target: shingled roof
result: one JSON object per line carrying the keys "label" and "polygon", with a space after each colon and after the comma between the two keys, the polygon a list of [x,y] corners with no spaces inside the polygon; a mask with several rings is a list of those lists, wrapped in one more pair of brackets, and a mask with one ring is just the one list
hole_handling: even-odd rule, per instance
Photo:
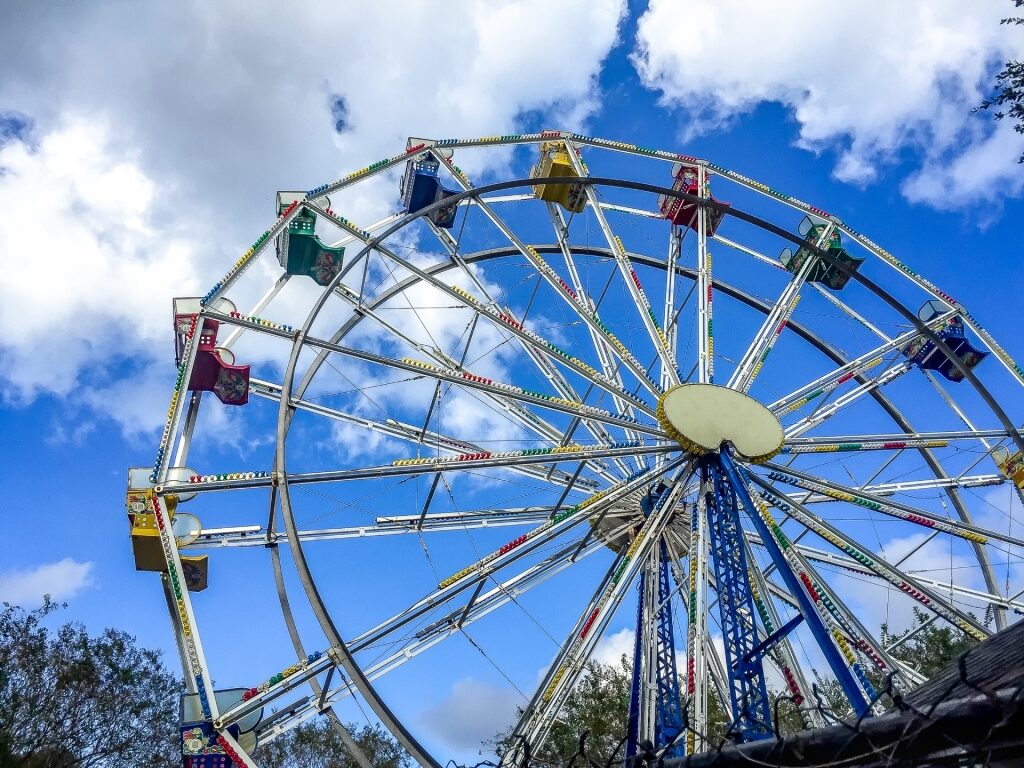
{"label": "shingled roof", "polygon": [[[983,690],[994,692],[1017,687],[1024,683],[1024,620],[997,633],[974,648],[960,660],[955,661],[944,668],[929,680],[904,697],[905,704],[923,711],[939,702],[970,697],[978,694]],[[965,677],[971,685],[962,681]],[[964,669],[961,673],[961,662]]]}

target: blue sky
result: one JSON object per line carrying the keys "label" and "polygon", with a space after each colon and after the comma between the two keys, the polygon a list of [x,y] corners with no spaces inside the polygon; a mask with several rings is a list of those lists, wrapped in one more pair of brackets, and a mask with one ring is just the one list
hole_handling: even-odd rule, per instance
{"label": "blue sky", "polygon": [[[2,515],[10,534],[0,544],[0,599],[33,605],[45,590],[70,603],[65,615],[91,627],[118,626],[175,656],[155,578],[134,572],[122,509],[126,467],[150,462],[174,377],[169,299],[202,293],[270,222],[275,190],[310,188],[404,148],[406,136],[467,137],[558,128],[701,156],[835,213],[962,301],[1018,361],[1024,357],[1020,308],[1024,169],[1015,163],[1024,140],[1007,125],[969,114],[1004,60],[1024,53],[1021,31],[997,25],[1011,3],[789,2],[771,12],[734,1],[473,3],[466,0],[437,13],[428,3],[381,3],[353,12],[314,3],[294,16],[241,4],[135,5],[117,2],[10,6],[0,13],[0,253],[4,275],[0,308],[0,440],[4,462]],[[289,662],[268,566],[226,555],[217,600],[198,610],[242,632],[257,619],[268,642],[246,659],[232,658],[230,631],[206,642],[223,658],[223,684],[254,684]],[[444,706],[470,714],[489,701],[507,712],[512,689],[463,644],[449,656],[466,674],[441,674],[448,649],[423,677],[434,697],[415,714],[436,749],[456,753],[495,723],[486,717],[461,730],[438,726]],[[269,404],[250,416],[214,409],[204,415],[196,455],[226,469],[268,462]],[[372,580],[382,592],[406,578],[429,582],[429,564],[411,539],[392,552],[376,542],[347,562],[361,585]],[[378,177],[334,208],[361,224],[395,211],[396,178]],[[532,159],[524,153],[466,153],[455,160],[479,182],[524,175]],[[352,440],[308,426],[309,467],[332,462],[330,440]],[[524,667],[515,683],[526,686],[550,648],[507,661]],[[1019,422],[1020,390],[997,378],[992,386]],[[377,590],[352,590],[352,610],[374,611]],[[225,506],[224,519],[245,519],[245,500]],[[550,594],[529,610],[558,619]],[[452,567],[465,555],[441,545],[437,557]],[[295,311],[310,294],[297,292],[281,312]],[[308,521],[331,511],[310,498]],[[626,164],[612,157],[603,168],[627,173]],[[379,558],[406,565],[379,572]],[[508,291],[516,303],[529,301],[522,288]],[[349,444],[346,460],[363,460]]]}

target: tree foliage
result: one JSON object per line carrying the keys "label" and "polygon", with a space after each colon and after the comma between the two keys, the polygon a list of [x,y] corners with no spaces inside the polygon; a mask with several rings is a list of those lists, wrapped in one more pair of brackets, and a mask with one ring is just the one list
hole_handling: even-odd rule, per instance
{"label": "tree foliage", "polygon": [[44,619],[60,607],[47,600],[41,608],[29,612],[4,602],[0,617],[0,765],[12,768],[102,768],[129,765],[139,768],[170,768],[180,764],[177,730],[177,705],[180,683],[164,666],[159,652],[139,647],[131,635],[112,629],[91,637],[81,625],[68,623],[53,632],[44,625]]}
{"label": "tree foliage", "polygon": [[[44,620],[61,607],[47,600],[41,608],[29,611],[4,603],[0,615],[0,768],[181,768],[178,704],[183,685],[165,668],[159,652],[139,647],[132,636],[110,628],[93,637],[80,625],[69,623],[51,631]],[[326,722],[304,725],[258,748],[255,758],[265,768],[359,768],[332,727]],[[412,759],[381,726],[367,726],[353,735],[374,768],[409,768]]]}
{"label": "tree foliage", "polygon": [[[1009,117],[1014,123],[1014,130],[1024,135],[1024,60],[1010,60],[1005,63],[1003,69],[996,75],[993,92],[973,112],[992,110],[993,116],[997,121]],[[1012,17],[1001,19],[1001,24],[1024,24],[1024,17]],[[1017,8],[1024,7],[1024,0],[1012,0]],[[1018,163],[1024,163],[1024,153],[1018,158]]]}
{"label": "tree foliage", "polygon": [[[258,747],[253,758],[263,768],[358,768],[358,764],[348,751],[334,727],[329,722],[321,721],[302,725],[265,744]],[[349,724],[348,729],[374,768],[405,768],[412,765],[411,757],[392,736],[379,726],[366,726],[360,730]]]}
{"label": "tree foliage", "polygon": [[[584,732],[590,733],[586,742],[588,755],[602,765],[617,754],[623,754],[623,739],[626,732],[631,680],[631,666],[624,654],[618,664],[605,664],[591,660],[562,709],[538,758],[556,765],[564,765],[577,753],[580,735]],[[500,757],[511,746],[509,731],[496,736],[495,747]]]}
{"label": "tree foliage", "polygon": [[915,631],[913,637],[892,650],[890,656],[911,666],[929,678],[951,663],[964,652],[975,646],[978,641],[956,628],[949,625],[927,624],[932,617],[920,609],[914,608],[915,626],[902,633],[889,637],[887,625],[882,624],[882,633],[887,645],[895,644]]}
{"label": "tree foliage", "polygon": [[[616,666],[591,661],[568,698],[537,759],[553,765],[566,765],[577,752],[581,733],[588,732],[587,755],[598,764],[612,764],[622,759],[627,722],[631,677],[631,663],[625,655]],[[887,625],[882,624],[882,635],[887,646],[908,638],[890,652],[893,657],[910,665],[929,678],[976,644],[975,640],[953,626],[930,623],[931,615],[915,608],[913,627],[895,635],[889,634]],[[778,732],[784,736],[804,729],[803,717],[785,692],[769,690],[773,718],[777,715]],[[832,678],[818,681],[817,687],[823,708],[837,718],[845,718],[851,714],[849,703],[838,682]],[[726,739],[727,715],[713,689],[708,695],[708,720],[707,737],[711,745],[718,745]],[[511,745],[509,730],[497,735],[492,745],[500,757]],[[879,690],[885,684],[882,675],[868,673]],[[803,707],[813,706],[815,702],[806,702]]]}
{"label": "tree foliage", "polygon": [[[536,757],[541,761],[556,765],[566,765],[578,751],[580,736],[586,731],[586,754],[595,762],[601,765],[619,763],[624,755],[632,672],[630,659],[624,654],[617,664],[604,664],[593,660],[589,662],[560,712],[540,753]],[[708,737],[713,742],[721,741],[725,734],[727,721],[717,697],[713,694],[708,697]],[[496,736],[494,745],[499,757],[511,746],[509,730]]]}

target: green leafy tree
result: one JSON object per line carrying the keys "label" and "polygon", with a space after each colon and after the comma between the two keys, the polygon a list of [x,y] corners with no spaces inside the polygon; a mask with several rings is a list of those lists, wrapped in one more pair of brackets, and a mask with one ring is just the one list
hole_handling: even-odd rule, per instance
{"label": "green leafy tree", "polygon": [[805,729],[805,724],[800,709],[807,706],[806,702],[799,707],[791,700],[789,690],[781,691],[769,690],[769,701],[773,720],[772,727],[777,730],[780,735],[786,736]]}
{"label": "green leafy tree", "polygon": [[[998,121],[1008,117],[1014,122],[1014,130],[1024,135],[1024,60],[1010,60],[1005,63],[1003,68],[996,76],[993,92],[973,112],[992,110],[993,117]],[[1001,20],[1001,24],[1024,24],[1024,17],[1010,17]],[[1012,0],[1017,8],[1024,7],[1024,0]],[[1024,153],[1018,158],[1018,163],[1024,163]]]}
{"label": "green leafy tree", "polygon": [[929,678],[952,662],[965,651],[975,646],[978,641],[956,628],[949,625],[940,626],[937,622],[926,624],[932,617],[921,609],[914,608],[915,626],[897,635],[889,637],[887,624],[882,625],[882,636],[887,639],[886,645],[893,645],[917,630],[913,637],[902,643],[891,652],[893,658],[908,664]]}
{"label": "green leafy tree", "polygon": [[[302,725],[265,744],[258,746],[253,758],[263,768],[358,768],[358,764],[345,747],[338,733],[329,722],[321,721]],[[392,736],[379,726],[366,726],[360,730],[349,724],[349,731],[371,764],[376,768],[405,768],[412,765],[411,758]]]}
{"label": "green leafy tree", "polygon": [[[584,732],[589,733],[586,743],[587,754],[600,764],[605,764],[617,754],[621,756],[627,721],[631,678],[631,666],[623,654],[618,664],[604,664],[594,661],[589,662],[554,723],[542,751],[536,758],[563,766],[577,753],[580,735]],[[510,735],[508,731],[497,735],[493,746],[500,757],[511,746]]]}
{"label": "green leafy tree", "polygon": [[[605,664],[590,660],[559,714],[537,759],[556,765],[565,765],[578,752],[580,735],[587,731],[586,755],[599,765],[614,764],[623,758],[632,673],[630,660],[624,654],[617,664]],[[724,739],[727,725],[726,716],[717,697],[713,694],[708,696],[708,738],[714,744]],[[500,757],[511,745],[509,730],[497,735],[491,745]]]}
{"label": "green leafy tree", "polygon": [[42,623],[46,617],[61,607],[47,600],[41,608],[29,612],[4,602],[0,616],[0,766],[7,768],[103,768],[128,765],[139,768],[170,768],[180,764],[177,730],[177,704],[181,684],[164,666],[159,652],[139,647],[131,635],[112,629],[91,637],[81,625],[68,623],[53,632]]}

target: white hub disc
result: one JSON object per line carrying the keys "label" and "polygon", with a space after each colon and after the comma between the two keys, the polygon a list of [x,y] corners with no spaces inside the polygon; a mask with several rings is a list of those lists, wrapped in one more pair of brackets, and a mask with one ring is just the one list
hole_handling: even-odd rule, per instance
{"label": "white hub disc", "polygon": [[724,441],[731,443],[737,452],[750,461],[758,462],[767,460],[781,451],[784,435],[780,422],[766,407],[744,393],[721,386],[706,384],[684,384],[669,389],[660,399],[657,410],[658,420],[665,431],[691,453],[700,455],[718,450]]}

